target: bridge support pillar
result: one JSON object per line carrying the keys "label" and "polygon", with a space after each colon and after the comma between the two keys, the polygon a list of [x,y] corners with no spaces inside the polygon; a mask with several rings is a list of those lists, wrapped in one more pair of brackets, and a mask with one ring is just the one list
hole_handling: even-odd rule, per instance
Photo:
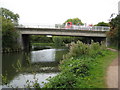
{"label": "bridge support pillar", "polygon": [[24,35],[23,33],[22,38],[23,50],[28,51],[30,50],[30,36],[28,35]]}
{"label": "bridge support pillar", "polygon": [[21,34],[20,33],[18,40],[19,46],[20,46],[22,50],[29,51],[30,49],[30,40],[29,35]]}
{"label": "bridge support pillar", "polygon": [[18,43],[20,48],[22,49],[20,50],[24,50],[23,42],[22,38],[22,34],[19,34],[19,37],[17,39],[17,43]]}
{"label": "bridge support pillar", "polygon": [[108,38],[106,37],[105,41],[106,43],[106,47],[110,46],[110,42]]}

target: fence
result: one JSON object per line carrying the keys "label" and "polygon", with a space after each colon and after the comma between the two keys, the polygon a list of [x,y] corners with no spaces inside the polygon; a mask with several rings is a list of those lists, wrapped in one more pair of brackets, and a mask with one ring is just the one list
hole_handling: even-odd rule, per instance
{"label": "fence", "polygon": [[85,30],[98,31],[109,31],[110,29],[110,27],[100,26],[82,26],[72,25],[72,27],[71,28],[67,28],[63,25],[57,24],[53,25],[20,25],[15,27],[22,28],[49,28],[53,29],[51,28],[56,29],[62,29],[75,30]]}

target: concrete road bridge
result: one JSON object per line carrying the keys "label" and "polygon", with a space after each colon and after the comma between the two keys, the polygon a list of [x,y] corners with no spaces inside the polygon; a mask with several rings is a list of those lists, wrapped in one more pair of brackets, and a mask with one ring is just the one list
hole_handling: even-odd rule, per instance
{"label": "concrete road bridge", "polygon": [[108,32],[110,28],[109,27],[97,26],[87,27],[79,26],[75,26],[71,28],[58,27],[52,26],[54,27],[50,26],[48,27],[44,26],[46,27],[34,26],[17,26],[16,29],[20,34],[19,42],[23,50],[24,49],[29,47],[29,35],[45,35],[60,36],[76,36],[83,37],[87,37],[92,38],[90,37],[95,38],[102,38],[100,39],[105,40],[107,39],[106,36],[106,32]]}

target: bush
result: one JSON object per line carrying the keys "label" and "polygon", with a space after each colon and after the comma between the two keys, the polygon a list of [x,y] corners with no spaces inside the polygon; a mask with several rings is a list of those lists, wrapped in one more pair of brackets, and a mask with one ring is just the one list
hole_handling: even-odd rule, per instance
{"label": "bush", "polygon": [[58,46],[59,47],[69,43],[74,42],[72,41],[77,42],[79,40],[80,40],[84,39],[80,37],[75,37],[63,36],[65,37],[57,36],[53,36],[52,38],[55,45],[56,46]]}
{"label": "bush", "polygon": [[76,79],[78,79],[70,72],[66,73],[61,73],[55,77],[51,78],[53,79],[48,79],[49,81],[49,83],[46,83],[44,88],[49,88],[47,87],[52,88],[75,88]]}
{"label": "bush", "polygon": [[60,66],[60,69],[63,70],[65,71],[63,72],[72,72],[75,76],[79,76],[83,77],[88,75],[88,72],[89,68],[87,67],[89,67],[87,63],[86,65],[86,62],[84,58],[80,58],[82,59],[77,59],[63,60],[63,61]]}
{"label": "bush", "polygon": [[63,38],[58,36],[54,36],[53,39],[54,45],[57,47],[63,46],[64,45]]}

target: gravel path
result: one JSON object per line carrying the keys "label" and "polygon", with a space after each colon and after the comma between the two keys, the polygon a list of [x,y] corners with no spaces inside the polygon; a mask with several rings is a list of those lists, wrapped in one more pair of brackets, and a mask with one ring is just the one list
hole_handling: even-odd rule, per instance
{"label": "gravel path", "polygon": [[[114,60],[113,61],[110,65],[107,70],[107,74],[106,79],[107,88],[118,88],[119,87],[120,89],[120,85],[118,85],[118,81],[120,81],[120,78],[118,76],[118,65],[119,67],[118,62],[118,58],[117,58]],[[109,50],[115,51],[117,50],[111,49]]]}

